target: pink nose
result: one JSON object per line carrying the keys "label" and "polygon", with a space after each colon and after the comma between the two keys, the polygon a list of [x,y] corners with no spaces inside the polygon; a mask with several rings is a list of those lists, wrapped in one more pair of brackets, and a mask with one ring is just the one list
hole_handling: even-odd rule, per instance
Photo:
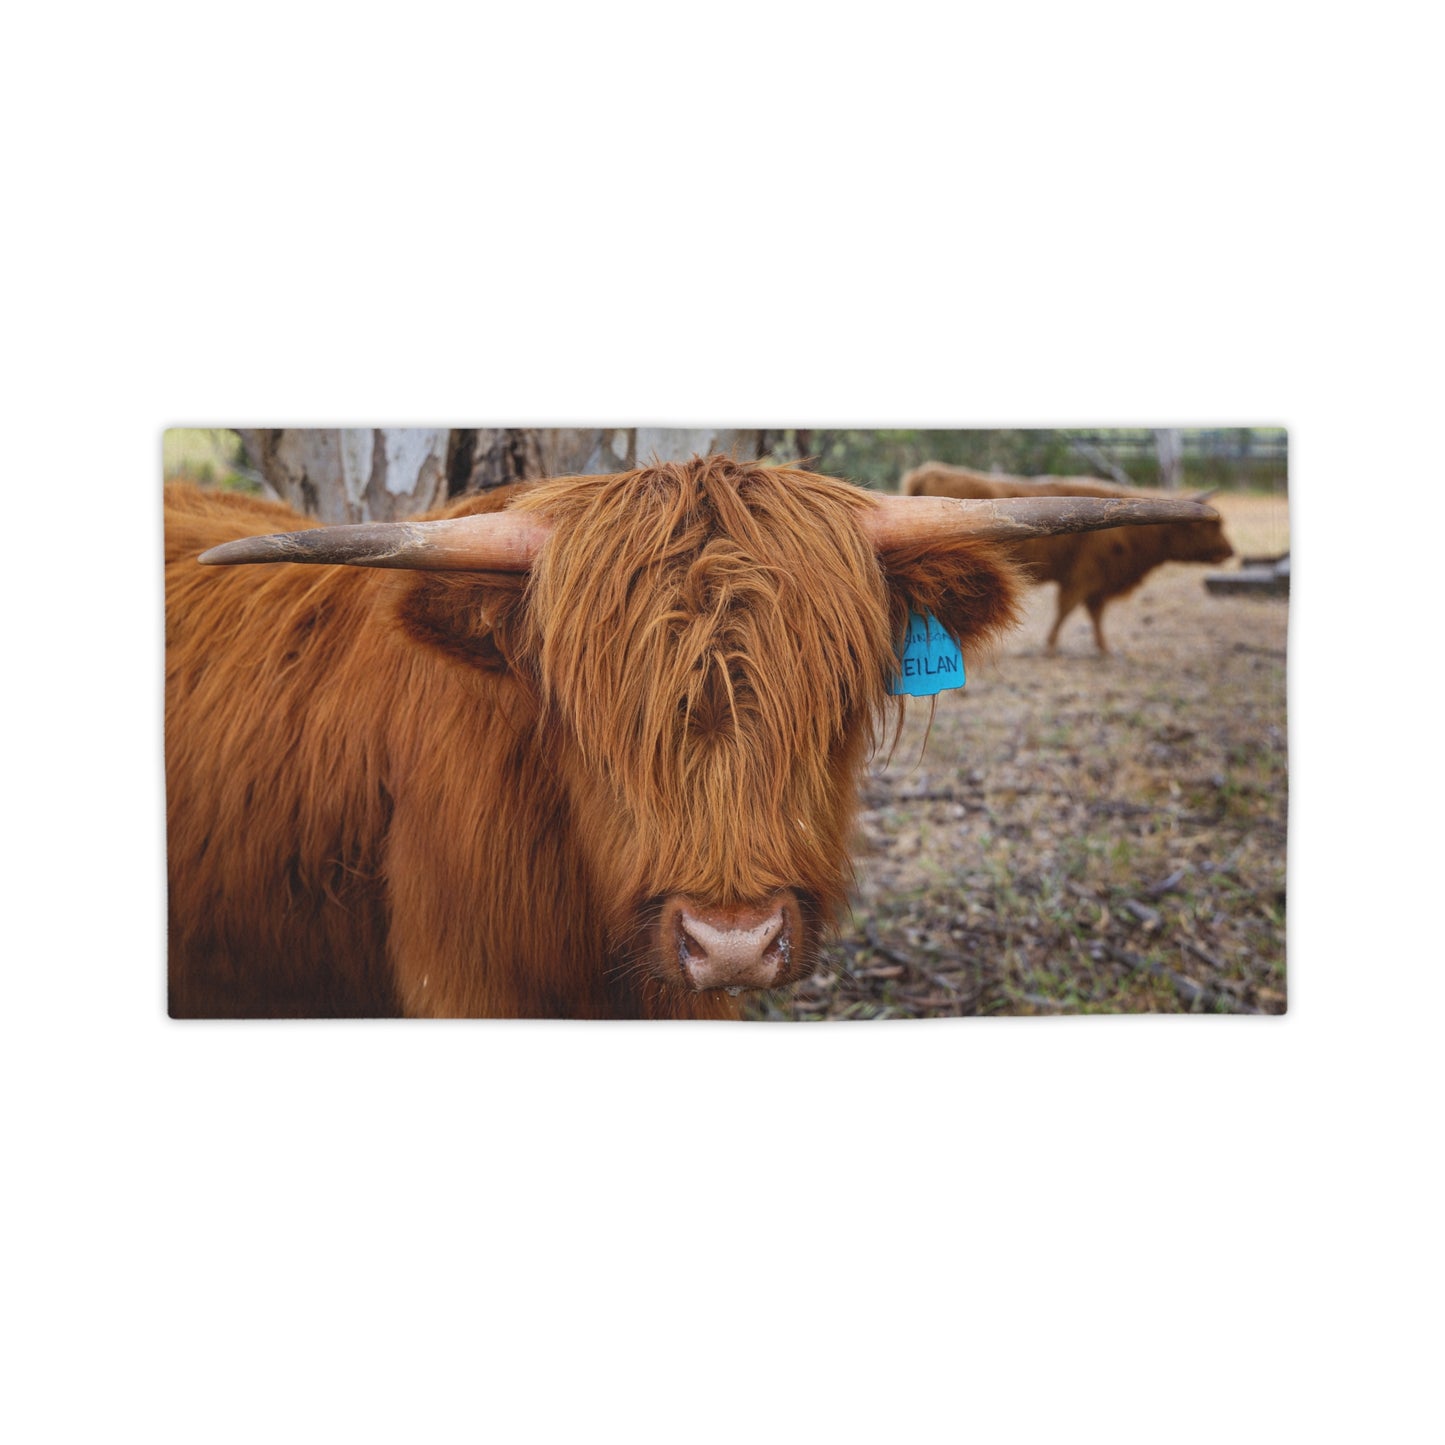
{"label": "pink nose", "polygon": [[670,941],[686,978],[695,990],[765,988],[774,985],[787,970],[796,941],[797,905],[790,893],[775,896],[762,906],[746,905],[728,908],[704,908],[687,899],[674,898],[664,907],[663,938]]}

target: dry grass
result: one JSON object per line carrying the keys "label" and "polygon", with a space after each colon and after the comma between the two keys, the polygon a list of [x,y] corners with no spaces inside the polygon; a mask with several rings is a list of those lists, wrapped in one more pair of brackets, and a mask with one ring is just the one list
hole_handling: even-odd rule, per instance
{"label": "dry grass", "polygon": [[[815,976],[791,993],[758,1000],[752,1014],[766,1018],[884,1017],[1089,1012],[1282,1012],[1285,1006],[1285,854],[1287,803],[1285,688],[1286,602],[1207,595],[1202,582],[1208,568],[1170,564],[1105,613],[1113,657],[1097,658],[1082,609],[1066,627],[1057,659],[1043,653],[1055,589],[1033,590],[1027,622],[998,657],[972,666],[967,690],[941,694],[921,761],[928,705],[916,705],[891,765],[877,764],[865,783],[854,915]],[[1216,500],[1238,553],[1286,551],[1289,538],[1282,499],[1233,496]]]}

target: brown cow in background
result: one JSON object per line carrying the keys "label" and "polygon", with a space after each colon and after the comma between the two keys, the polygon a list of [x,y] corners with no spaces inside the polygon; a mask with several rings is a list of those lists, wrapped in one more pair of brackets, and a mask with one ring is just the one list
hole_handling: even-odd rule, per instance
{"label": "brown cow in background", "polygon": [[[1169,561],[1220,563],[1234,554],[1218,519],[1174,523],[1035,538],[1011,546],[1011,555],[1034,583],[1058,583],[1057,613],[1047,640],[1048,652],[1056,652],[1059,634],[1066,617],[1082,602],[1088,610],[1099,654],[1109,653],[1102,629],[1102,614],[1109,602],[1136,589],[1153,569]],[[983,473],[941,463],[926,463],[903,476],[899,491],[906,496],[935,496],[979,499],[992,498],[1062,496],[1123,498],[1143,496],[1139,491],[1084,477],[1020,477]]]}
{"label": "brown cow in background", "polygon": [[[994,636],[1015,618],[1016,574],[993,539],[1047,527],[1112,525],[1122,515],[1157,516],[1158,504],[943,504],[883,498],[814,474],[718,458],[525,485],[456,502],[432,521],[320,528],[278,504],[172,486],[167,493],[167,720],[170,1006],[173,1016],[365,1016],[736,1017],[741,989],[784,985],[807,975],[850,881],[847,841],[861,765],[883,719],[908,611],[932,612],[966,648]],[[203,561],[307,561],[361,565],[203,567]]]}

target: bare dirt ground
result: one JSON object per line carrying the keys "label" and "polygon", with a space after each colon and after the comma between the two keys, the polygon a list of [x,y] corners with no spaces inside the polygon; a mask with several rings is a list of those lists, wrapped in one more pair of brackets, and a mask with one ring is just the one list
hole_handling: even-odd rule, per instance
{"label": "bare dirt ground", "polygon": [[[1110,1012],[1283,1012],[1285,1007],[1286,715],[1286,600],[1207,594],[1207,566],[1168,564],[1104,613],[1112,656],[1098,658],[1083,608],[1066,623],[1057,658],[1042,649],[1055,606],[1053,586],[1032,589],[1025,623],[994,659],[970,659],[967,689],[940,694],[929,731],[928,702],[914,703],[891,763],[878,759],[865,781],[853,912],[814,976],[790,992],[756,1000],[751,1017],[807,1019]],[[1286,550],[1283,499],[1224,495],[1215,499],[1237,553]]]}

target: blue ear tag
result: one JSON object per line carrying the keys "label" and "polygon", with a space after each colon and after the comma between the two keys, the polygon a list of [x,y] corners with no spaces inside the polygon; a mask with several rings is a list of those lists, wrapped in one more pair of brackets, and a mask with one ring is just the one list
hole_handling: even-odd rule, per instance
{"label": "blue ear tag", "polygon": [[933,616],[909,613],[907,636],[901,659],[901,674],[895,677],[890,688],[891,695],[928,696],[949,689],[963,688],[966,681],[963,658],[952,638]]}

